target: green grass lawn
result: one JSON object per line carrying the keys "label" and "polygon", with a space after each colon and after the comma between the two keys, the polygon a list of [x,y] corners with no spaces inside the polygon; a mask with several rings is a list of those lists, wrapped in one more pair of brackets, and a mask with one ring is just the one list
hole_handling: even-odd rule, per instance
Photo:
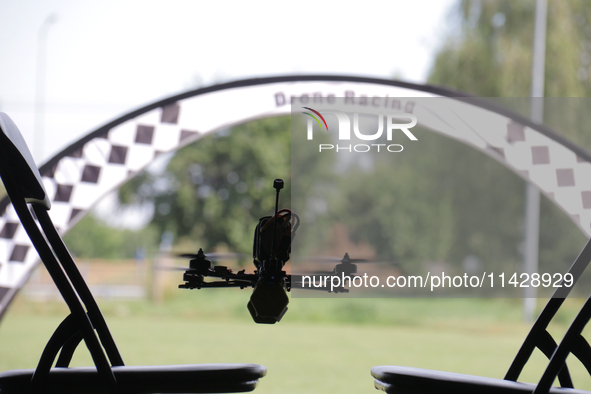
{"label": "green grass lawn", "polygon": [[[530,326],[521,323],[520,300],[438,299],[291,299],[290,309],[280,323],[270,326],[253,324],[246,309],[249,292],[231,289],[206,291],[188,291],[169,294],[162,305],[154,305],[148,302],[100,302],[126,363],[133,365],[234,362],[260,363],[268,367],[268,375],[260,381],[257,393],[342,393],[375,392],[370,372],[372,366],[388,364],[411,366],[502,378]],[[17,368],[34,368],[45,343],[65,313],[65,308],[59,303],[35,303],[18,298],[0,326],[0,371]],[[546,361],[540,356],[534,358],[522,377],[522,381],[538,381]],[[552,330],[564,331],[566,323],[581,301],[573,300]],[[575,385],[589,389],[591,382],[582,368],[575,364],[574,377]],[[85,348],[80,347],[75,357],[74,365],[90,365],[91,361]]]}

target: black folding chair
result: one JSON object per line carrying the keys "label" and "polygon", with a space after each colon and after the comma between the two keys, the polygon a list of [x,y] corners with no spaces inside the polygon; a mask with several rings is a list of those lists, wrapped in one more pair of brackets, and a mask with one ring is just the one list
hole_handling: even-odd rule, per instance
{"label": "black folding chair", "polygon": [[[17,214],[39,255],[69,308],[70,313],[57,328],[47,343],[36,369],[32,370],[13,370],[0,373],[0,394],[17,393],[202,393],[239,392],[251,391],[256,387],[258,380],[266,374],[266,367],[254,364],[211,364],[152,366],[125,366],[117,347],[99,307],[49,216],[50,202],[44,188],[41,177],[24,140],[15,124],[6,114],[0,113],[0,175]],[[74,352],[81,341],[85,343],[96,367],[68,367]]]}
{"label": "black folding chair", "polygon": [[[536,394],[551,393],[591,393],[587,391],[574,389],[566,361],[568,355],[573,354],[583,365],[591,375],[591,347],[581,333],[591,316],[591,295],[587,300],[573,321],[559,345],[547,330],[549,324],[591,260],[591,239],[585,246],[568,271],[573,277],[572,287],[561,287],[556,290],[537,319],[513,361],[504,379],[498,379],[397,366],[379,366],[372,368],[371,372],[375,380],[375,388],[390,393],[423,393],[427,394],[444,393],[532,393]],[[536,347],[550,360],[538,384],[521,383],[516,381]],[[561,387],[551,386],[557,377]]]}

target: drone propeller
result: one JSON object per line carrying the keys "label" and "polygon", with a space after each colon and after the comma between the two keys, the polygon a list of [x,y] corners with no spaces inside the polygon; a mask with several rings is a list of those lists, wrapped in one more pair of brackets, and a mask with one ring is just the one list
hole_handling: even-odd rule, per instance
{"label": "drone propeller", "polygon": [[310,275],[314,276],[323,275],[336,275],[334,271],[315,271],[310,274]]}
{"label": "drone propeller", "polygon": [[[212,253],[203,253],[204,257],[209,259],[216,260],[238,260],[245,259],[251,257],[247,254],[242,253],[220,252],[214,252]],[[185,258],[192,259],[201,258],[201,253],[194,254],[190,253],[183,253],[181,254],[176,254],[175,257]]]}
{"label": "drone propeller", "polygon": [[354,264],[361,263],[371,263],[372,261],[365,259],[351,259],[348,253],[345,253],[345,256],[342,258],[331,256],[311,256],[307,257],[293,258],[297,261],[320,263],[356,263]]}
{"label": "drone propeller", "polygon": [[171,271],[186,271],[190,269],[190,267],[172,266],[158,265],[154,267],[158,270]]}

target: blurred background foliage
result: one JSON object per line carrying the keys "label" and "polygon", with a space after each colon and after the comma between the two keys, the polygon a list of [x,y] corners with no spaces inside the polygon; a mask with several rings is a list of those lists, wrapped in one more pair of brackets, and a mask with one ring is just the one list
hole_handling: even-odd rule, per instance
{"label": "blurred background foliage", "polygon": [[[371,177],[361,168],[351,167],[345,176],[328,184],[334,208],[349,230],[350,242],[370,244],[377,256],[393,262],[404,271],[413,271],[427,262],[459,264],[472,255],[484,264],[501,262],[507,268],[518,269],[522,256],[525,183],[509,170],[483,154],[445,137],[423,130],[420,149],[405,155],[398,155],[394,164],[388,160],[376,160]],[[281,206],[289,206],[290,183],[290,119],[270,118],[250,122],[206,137],[178,151],[160,173],[146,171],[119,190],[121,204],[154,204],[154,215],[145,236],[137,238],[155,242],[164,231],[171,232],[184,252],[194,252],[197,248],[230,250],[247,253],[251,250],[253,230],[258,218],[271,213],[274,205],[272,179],[281,177],[287,181]],[[495,98],[495,102],[529,116],[529,100],[513,101],[507,97],[529,97],[531,88],[534,0],[460,0],[450,15],[450,30],[434,60],[428,82],[479,96]],[[591,135],[585,128],[589,114],[587,99],[561,99],[565,97],[587,97],[591,91],[591,9],[584,0],[549,0],[545,84],[546,102],[545,121],[558,133],[591,151]],[[547,199],[542,199],[540,231],[540,270],[568,266],[586,239],[567,217]],[[71,236],[67,241],[78,254],[105,258],[117,249],[114,242],[108,247],[94,249],[80,237]],[[325,234],[316,243],[329,242],[333,230],[318,222],[314,234]],[[315,174],[301,168],[297,176],[324,178],[326,174]],[[78,225],[82,230],[97,220],[89,216]],[[104,231],[91,237],[124,239]],[[131,241],[119,244],[120,253],[129,253]],[[355,198],[341,200],[335,190]],[[374,182],[379,177],[381,192],[376,192]]]}
{"label": "blurred background foliage", "polygon": [[[515,1],[507,0],[460,0],[452,13],[450,24],[455,27],[436,56],[428,83],[443,85],[483,97],[530,97],[535,4],[534,0]],[[591,9],[585,0],[548,0],[545,82],[545,97],[588,97],[591,92]]]}
{"label": "blurred background foliage", "polygon": [[90,214],[85,217],[81,222],[77,224],[75,230],[68,233],[64,238],[72,254],[79,258],[126,259],[148,255],[153,255],[158,251],[159,240],[157,230],[154,226],[147,226],[139,230],[113,228],[94,215]]}

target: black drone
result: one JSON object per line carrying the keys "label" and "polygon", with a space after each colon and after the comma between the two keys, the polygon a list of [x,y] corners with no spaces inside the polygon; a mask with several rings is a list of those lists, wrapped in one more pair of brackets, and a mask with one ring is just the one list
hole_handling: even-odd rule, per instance
{"label": "black drone", "polygon": [[[252,273],[248,273],[243,270],[235,272],[225,266],[213,266],[208,257],[213,258],[221,255],[213,254],[207,256],[201,248],[197,254],[184,254],[179,256],[190,258],[190,265],[183,275],[184,284],[179,285],[179,288],[190,289],[198,289],[216,287],[237,287],[242,289],[250,287],[254,289],[247,306],[255,322],[265,324],[273,324],[280,321],[287,310],[289,300],[287,293],[293,288],[305,288],[302,280],[303,276],[286,274],[283,268],[290,258],[291,242],[300,223],[299,217],[289,209],[278,210],[279,196],[280,191],[284,186],[284,181],[280,179],[274,179],[273,186],[276,190],[275,215],[262,217],[255,228],[253,247],[253,263],[257,269]],[[355,263],[364,261],[359,259],[350,259],[347,253],[343,259],[326,258],[322,260],[329,262],[335,261],[339,263],[332,271],[324,273],[316,273],[311,276],[321,276],[325,278],[336,275],[354,276],[357,271]],[[329,287],[325,285],[309,289],[333,292],[349,292],[342,287]],[[219,278],[219,280],[206,281],[205,277]]]}

